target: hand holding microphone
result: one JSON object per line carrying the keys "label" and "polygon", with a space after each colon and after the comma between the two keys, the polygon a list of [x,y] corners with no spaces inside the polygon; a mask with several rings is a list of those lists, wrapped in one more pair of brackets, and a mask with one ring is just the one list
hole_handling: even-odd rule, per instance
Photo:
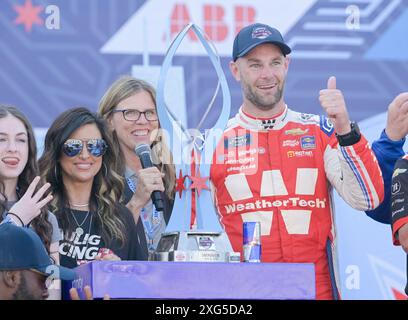
{"label": "hand holding microphone", "polygon": [[139,171],[138,177],[137,194],[136,196],[140,199],[145,199],[145,204],[150,197],[157,211],[163,211],[164,207],[164,204],[161,192],[164,192],[164,186],[162,178],[165,176],[153,165],[151,157],[151,150],[148,144],[140,144],[135,148],[135,152],[139,158],[143,169]]}

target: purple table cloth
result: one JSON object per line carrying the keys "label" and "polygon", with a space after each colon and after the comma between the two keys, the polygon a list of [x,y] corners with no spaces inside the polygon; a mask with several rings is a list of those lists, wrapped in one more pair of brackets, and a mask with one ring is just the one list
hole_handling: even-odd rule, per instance
{"label": "purple table cloth", "polygon": [[67,298],[67,290],[72,287],[77,287],[81,297],[84,285],[90,285],[92,289],[94,298],[102,298],[107,292],[111,298],[130,299],[282,299],[315,299],[315,277],[313,264],[287,263],[214,263],[180,262],[128,261],[111,262],[106,261],[95,261],[76,268],[77,278],[73,281],[65,284],[64,297]]}

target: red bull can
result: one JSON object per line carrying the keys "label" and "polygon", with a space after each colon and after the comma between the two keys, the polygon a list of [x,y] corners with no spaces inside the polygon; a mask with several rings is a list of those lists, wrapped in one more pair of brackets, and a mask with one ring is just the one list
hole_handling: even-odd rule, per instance
{"label": "red bull can", "polygon": [[243,222],[243,253],[244,257],[243,258],[244,262],[261,262],[261,229],[260,222]]}

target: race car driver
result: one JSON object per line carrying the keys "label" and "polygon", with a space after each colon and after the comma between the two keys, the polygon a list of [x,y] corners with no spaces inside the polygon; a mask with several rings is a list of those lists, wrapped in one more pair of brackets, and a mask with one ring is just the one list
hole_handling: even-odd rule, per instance
{"label": "race car driver", "polygon": [[259,221],[261,225],[262,262],[305,262],[314,263],[316,276],[316,299],[339,299],[339,286],[336,268],[336,247],[332,197],[333,187],[348,204],[357,210],[370,210],[378,206],[382,200],[384,191],[380,168],[368,143],[359,131],[357,124],[350,121],[342,93],[336,86],[335,77],[329,77],[327,89],[321,90],[319,100],[328,117],[300,113],[292,110],[284,103],[283,93],[290,60],[288,55],[291,51],[279,31],[267,25],[257,23],[243,28],[236,36],[233,47],[233,60],[230,65],[233,76],[242,85],[243,103],[238,113],[231,119],[214,155],[211,171],[211,180],[218,213],[235,251],[242,251],[242,225],[244,221]]}

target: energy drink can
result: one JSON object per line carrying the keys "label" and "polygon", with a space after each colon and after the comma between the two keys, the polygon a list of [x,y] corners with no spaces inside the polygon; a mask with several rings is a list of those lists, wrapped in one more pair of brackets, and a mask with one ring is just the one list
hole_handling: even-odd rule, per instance
{"label": "energy drink can", "polygon": [[243,258],[244,262],[261,262],[261,233],[260,222],[243,222],[243,253],[244,257]]}

